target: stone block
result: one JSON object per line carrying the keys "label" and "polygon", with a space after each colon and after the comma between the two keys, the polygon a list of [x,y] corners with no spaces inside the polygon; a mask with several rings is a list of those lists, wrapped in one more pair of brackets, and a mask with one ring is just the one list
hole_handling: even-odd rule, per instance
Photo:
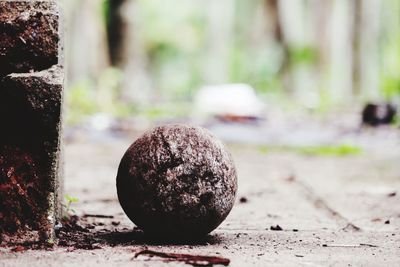
{"label": "stone block", "polygon": [[0,243],[16,243],[45,241],[50,242],[54,241],[54,227],[59,215],[60,205],[60,168],[61,116],[64,73],[60,53],[59,14],[56,4],[51,1],[0,1]]}
{"label": "stone block", "polygon": [[21,72],[27,72],[44,70],[58,63],[59,33],[58,29],[59,21],[59,15],[56,4],[51,1],[0,1],[0,77],[10,73]]}

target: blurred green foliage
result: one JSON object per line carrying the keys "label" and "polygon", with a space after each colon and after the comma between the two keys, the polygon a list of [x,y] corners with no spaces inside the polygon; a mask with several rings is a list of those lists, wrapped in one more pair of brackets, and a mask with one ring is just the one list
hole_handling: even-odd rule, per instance
{"label": "blurred green foliage", "polygon": [[278,72],[279,72],[279,67],[277,56],[268,51],[267,46],[263,49],[248,49],[244,43],[239,42],[231,47],[230,51],[229,72],[229,82],[234,83],[246,83],[252,86],[258,91],[262,93],[273,91],[279,91],[281,88]]}
{"label": "blurred green foliage", "polygon": [[149,61],[149,70],[154,78],[155,88],[158,91],[166,98],[171,97],[175,99],[187,99],[194,88],[200,87],[201,81],[202,52],[204,47],[205,25],[204,17],[201,11],[193,1],[177,1],[180,3],[170,4],[169,2],[152,0],[139,0],[137,4],[141,7],[137,17],[138,25],[138,38],[142,40],[147,57]]}
{"label": "blurred green foliage", "polygon": [[382,68],[381,69],[381,90],[387,101],[396,97],[399,101],[400,95],[400,1],[396,0],[389,0],[385,2],[386,8],[384,14],[384,18],[393,26],[382,29],[381,51],[380,54]]}
{"label": "blurred green foliage", "polygon": [[289,55],[291,58],[291,62],[295,65],[311,65],[316,63],[317,59],[318,51],[314,48],[310,46],[294,46],[289,49]]}
{"label": "blurred green foliage", "polygon": [[[139,42],[140,52],[144,59],[143,68],[151,80],[151,94],[156,95],[158,103],[165,102],[183,103],[191,99],[196,90],[207,83],[205,73],[208,66],[207,53],[210,46],[215,40],[210,40],[210,10],[204,7],[205,3],[194,0],[177,0],[173,3],[160,0],[135,0],[135,12],[130,19],[134,20],[135,34],[134,38]],[[232,0],[234,7],[230,40],[222,44],[228,52],[226,76],[221,83],[245,83],[251,85],[261,94],[276,97],[279,101],[294,103],[293,91],[289,87],[298,74],[307,73],[310,82],[301,84],[304,95],[313,90],[319,101],[313,108],[318,112],[324,112],[332,107],[332,85],[330,67],[324,67],[321,61],[320,49],[315,41],[295,43],[287,42],[285,47],[274,38],[273,31],[264,29],[269,22],[267,15],[259,11],[266,8],[264,0],[250,1]],[[151,106],[141,106],[136,103],[127,103],[123,97],[121,82],[122,72],[109,67],[98,78],[75,81],[70,84],[67,100],[69,107],[68,122],[78,122],[83,115],[89,115],[99,112],[107,112],[119,117],[142,112],[152,118],[159,117],[163,114],[181,114],[187,108],[178,109],[170,105],[155,108]],[[378,98],[383,97],[388,100],[400,99],[400,0],[387,0],[382,5],[382,13],[379,43],[379,89]],[[102,15],[105,28],[109,21],[110,0],[101,0],[97,6],[96,13]],[[80,0],[63,0],[69,2],[71,7],[79,8]],[[282,68],[286,68],[286,73],[282,74]]]}
{"label": "blurred green foliage", "polygon": [[181,103],[177,104],[176,103],[172,104],[168,104],[153,106],[147,106],[142,107],[139,111],[139,113],[143,115],[147,118],[151,120],[155,120],[173,118],[184,118],[190,115],[191,106],[187,103]]}
{"label": "blurred green foliage", "polygon": [[362,149],[356,146],[345,144],[335,145],[313,146],[262,146],[258,147],[258,151],[263,154],[271,152],[289,152],[296,153],[304,155],[317,156],[338,156],[357,155],[362,153]]}
{"label": "blurred green foliage", "polygon": [[110,21],[110,15],[109,17],[110,9],[110,0],[102,0],[102,4],[101,9],[102,7],[102,13],[103,19],[106,25],[108,25]]}
{"label": "blurred green foliage", "polygon": [[98,113],[107,113],[117,117],[125,117],[134,114],[136,111],[136,107],[132,104],[124,102],[120,99],[120,95],[122,75],[118,69],[112,68],[108,68],[100,75],[96,81],[88,80],[81,80],[76,82],[70,86],[66,101],[69,108],[66,119],[68,124],[77,124],[82,122],[85,117]]}
{"label": "blurred green foliage", "polygon": [[74,124],[80,122],[82,116],[92,114],[96,112],[95,94],[90,88],[93,88],[91,80],[82,80],[77,82],[72,85],[69,88],[66,101],[68,108],[67,117],[66,119],[68,124]]}
{"label": "blurred green foliage", "polygon": [[[149,68],[155,78],[157,89],[167,95],[177,98],[188,99],[196,89],[204,84],[204,59],[207,48],[208,26],[206,9],[200,8],[195,1],[176,1],[174,5],[158,0],[139,0],[140,12],[137,21],[141,24],[137,27],[141,30],[138,37],[145,42],[146,52],[150,59],[150,64]],[[233,34],[233,41],[224,45],[229,46],[228,73],[228,79],[225,83],[248,83],[261,93],[280,92],[285,89],[279,71],[283,63],[283,50],[279,45],[273,45],[265,39],[263,43],[254,42],[251,29],[255,22],[258,9],[265,7],[263,1],[241,1],[235,0],[235,7]],[[388,100],[400,94],[400,48],[400,30],[383,34],[389,37],[380,39],[382,50],[382,57],[381,92]],[[288,59],[290,69],[303,68],[316,68],[319,61],[318,50],[312,45],[297,45],[289,44]],[[325,88],[319,88],[321,109],[325,109],[330,106],[330,96]],[[400,11],[399,2],[392,1],[383,8],[393,8],[393,12]]]}
{"label": "blurred green foliage", "polygon": [[320,156],[338,156],[355,155],[360,154],[363,150],[359,147],[348,145],[340,145],[338,146],[318,146],[300,147],[296,149],[296,151],[302,154]]}
{"label": "blurred green foliage", "polygon": [[[395,34],[395,41],[389,42],[383,51],[385,63],[383,69],[381,76],[382,76],[381,83],[381,88],[384,96],[388,101],[394,97],[400,97],[400,32]],[[400,26],[398,30],[400,31]]]}

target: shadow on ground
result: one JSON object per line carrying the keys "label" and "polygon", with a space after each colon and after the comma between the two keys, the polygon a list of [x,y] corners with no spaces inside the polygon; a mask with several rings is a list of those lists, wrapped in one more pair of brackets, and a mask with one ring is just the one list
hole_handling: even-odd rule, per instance
{"label": "shadow on ground", "polygon": [[120,229],[116,228],[106,227],[102,229],[94,229],[95,225],[89,223],[83,218],[76,216],[72,216],[67,220],[65,219],[62,223],[62,227],[57,230],[58,244],[63,247],[69,247],[72,249],[85,249],[89,250],[94,249],[98,249],[105,247],[140,245],[144,246],[149,245],[184,245],[203,246],[223,243],[222,237],[215,235],[209,235],[196,239],[190,238],[192,239],[166,239],[146,234],[141,230],[137,228],[131,229],[124,228]]}

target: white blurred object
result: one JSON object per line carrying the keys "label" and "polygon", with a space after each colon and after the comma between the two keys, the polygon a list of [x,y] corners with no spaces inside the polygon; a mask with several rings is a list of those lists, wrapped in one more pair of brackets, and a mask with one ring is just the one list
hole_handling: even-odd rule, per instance
{"label": "white blurred object", "polygon": [[246,84],[222,84],[224,85],[206,86],[201,88],[195,97],[195,101],[196,111],[203,114],[218,116],[254,117],[258,118],[262,116],[263,104],[256,94],[255,90],[250,86]]}
{"label": "white blurred object", "polygon": [[114,118],[109,114],[105,113],[97,113],[88,118],[88,125],[90,130],[99,131],[104,131],[108,130],[112,127],[115,122]]}

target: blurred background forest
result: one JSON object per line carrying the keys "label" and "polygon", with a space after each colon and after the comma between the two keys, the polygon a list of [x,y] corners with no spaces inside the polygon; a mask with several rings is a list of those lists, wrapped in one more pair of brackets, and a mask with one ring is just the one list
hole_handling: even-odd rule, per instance
{"label": "blurred background forest", "polygon": [[[68,68],[67,121],[71,124],[82,123],[89,116],[101,114],[117,118],[137,116],[152,120],[166,117],[184,117],[195,111],[199,91],[206,86],[220,86],[224,84],[246,84],[237,99],[253,105],[260,103],[262,107],[277,106],[284,109],[302,109],[308,112],[322,113],[335,110],[359,110],[368,101],[388,101],[398,104],[400,96],[400,0],[254,0],[250,1],[236,0],[170,0],[63,0],[67,33],[66,40],[66,60]],[[213,105],[200,100],[199,105]]]}

